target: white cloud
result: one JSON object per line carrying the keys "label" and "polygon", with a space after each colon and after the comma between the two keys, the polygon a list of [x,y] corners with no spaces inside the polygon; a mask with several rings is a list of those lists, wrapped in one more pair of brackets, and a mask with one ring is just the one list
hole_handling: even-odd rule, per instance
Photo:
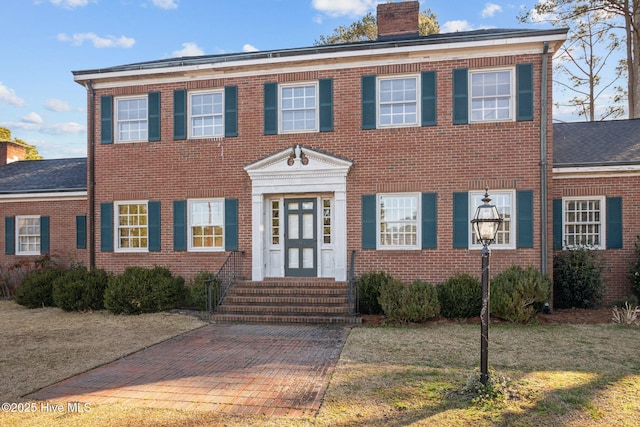
{"label": "white cloud", "polygon": [[498,12],[502,12],[503,10],[501,6],[493,3],[487,3],[481,13],[482,18],[492,17]]}
{"label": "white cloud", "polygon": [[73,9],[77,7],[82,7],[86,6],[89,2],[89,0],[49,0],[51,1],[49,2],[55,6],[62,7],[68,9]]}
{"label": "white cloud", "polygon": [[167,10],[173,9],[177,9],[178,5],[175,0],[152,0],[153,5],[159,8]]}
{"label": "white cloud", "polygon": [[43,119],[36,113],[35,112],[31,112],[26,116],[22,117],[21,120],[24,123],[33,124],[37,125],[43,123]]}
{"label": "white cloud", "polygon": [[453,21],[448,21],[444,23],[441,27],[441,33],[447,33],[464,31],[468,31],[473,29],[469,23],[465,20],[455,20]]}
{"label": "white cloud", "polygon": [[21,107],[26,105],[26,102],[22,98],[18,97],[13,89],[7,87],[0,82],[0,101],[3,101],[17,107]]}
{"label": "white cloud", "polygon": [[135,39],[122,36],[118,37],[112,36],[101,37],[92,32],[88,33],[77,33],[70,36],[64,33],[57,34],[57,40],[64,42],[69,42],[75,46],[81,46],[86,41],[91,42],[95,48],[107,48],[112,47],[131,48],[135,43]]}
{"label": "white cloud", "polygon": [[197,56],[204,55],[204,51],[199,47],[198,47],[196,43],[190,42],[182,43],[183,48],[179,50],[173,51],[172,55],[175,57],[180,57]]}
{"label": "white cloud", "polygon": [[66,102],[58,99],[51,98],[46,100],[45,104],[45,108],[51,111],[58,112],[64,112],[69,111],[71,110],[71,106]]}
{"label": "white cloud", "polygon": [[260,50],[250,44],[244,44],[242,48],[242,51],[245,52],[255,52]]}
{"label": "white cloud", "polygon": [[375,0],[313,0],[312,3],[313,8],[328,15],[333,17],[344,16],[360,16],[373,9],[378,2]]}
{"label": "white cloud", "polygon": [[[532,8],[531,13],[529,17],[530,22],[535,23],[540,23],[553,22],[557,21],[557,15],[550,13],[538,13],[535,8]],[[553,2],[555,0],[539,0],[538,3],[545,4]]]}
{"label": "white cloud", "polygon": [[13,129],[18,129],[26,131],[39,132],[45,134],[58,135],[79,134],[85,131],[85,127],[83,125],[73,122],[48,124],[42,123],[26,122],[24,117],[21,122],[15,122],[3,123],[3,126]]}

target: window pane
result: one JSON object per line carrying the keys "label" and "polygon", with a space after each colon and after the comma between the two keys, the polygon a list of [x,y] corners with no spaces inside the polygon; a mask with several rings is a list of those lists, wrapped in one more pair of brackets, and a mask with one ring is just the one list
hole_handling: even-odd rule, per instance
{"label": "window pane", "polygon": [[417,78],[386,79],[379,81],[380,92],[378,109],[379,113],[379,122],[381,126],[417,124]]}
{"label": "window pane", "polygon": [[512,110],[513,100],[510,70],[502,70],[498,71],[476,72],[471,74],[471,121],[477,121],[508,120],[512,119]]}
{"label": "window pane", "polygon": [[286,132],[299,131],[312,131],[316,129],[316,85],[304,85],[306,86],[286,87],[281,87],[280,115],[281,119],[280,126],[281,130]]}
{"label": "window pane", "polygon": [[565,200],[564,205],[564,216],[565,220],[563,240],[564,245],[569,246],[599,246],[601,243],[601,204],[599,199],[591,200]]}
{"label": "window pane", "polygon": [[379,197],[378,207],[380,220],[379,225],[380,232],[379,239],[379,245],[385,247],[404,247],[417,245],[417,215],[418,197],[409,195],[407,196],[390,196],[384,195]]}

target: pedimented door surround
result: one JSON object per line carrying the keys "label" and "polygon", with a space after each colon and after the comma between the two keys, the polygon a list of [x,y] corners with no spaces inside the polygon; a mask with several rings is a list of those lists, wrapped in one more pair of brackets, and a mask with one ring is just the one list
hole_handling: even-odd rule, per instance
{"label": "pedimented door surround", "polygon": [[[333,244],[334,265],[333,270],[336,280],[342,281],[347,280],[346,191],[346,177],[353,162],[297,145],[244,167],[252,182],[252,280],[263,280],[269,271],[273,271],[273,266],[268,265],[271,261],[265,255],[270,228],[270,224],[266,224],[267,213],[270,208],[268,201],[272,195],[283,195],[287,198],[302,197],[306,194],[331,194],[333,202],[332,210]],[[275,276],[284,276],[284,268],[281,273]],[[322,270],[318,269],[319,275]]]}

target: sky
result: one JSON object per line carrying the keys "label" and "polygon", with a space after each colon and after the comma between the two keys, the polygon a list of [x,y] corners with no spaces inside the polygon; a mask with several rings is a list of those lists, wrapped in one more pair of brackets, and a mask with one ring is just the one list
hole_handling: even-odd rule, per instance
{"label": "sky", "polygon": [[[13,136],[36,146],[40,154],[46,159],[86,156],[87,93],[84,87],[74,82],[72,72],[175,57],[312,46],[321,35],[330,35],[337,26],[350,24],[368,12],[375,12],[377,0],[3,0],[0,6],[2,29],[0,39],[0,126],[9,128]],[[520,24],[517,17],[521,10],[531,8],[537,0],[518,1],[514,0],[422,0],[420,10],[429,9],[436,14],[442,33],[487,28],[550,28],[549,24]],[[564,113],[566,121],[579,120]]]}

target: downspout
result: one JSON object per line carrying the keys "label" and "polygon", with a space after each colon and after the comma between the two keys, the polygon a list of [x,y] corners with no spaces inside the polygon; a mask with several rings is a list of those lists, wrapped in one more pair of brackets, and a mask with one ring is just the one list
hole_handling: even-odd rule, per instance
{"label": "downspout", "polygon": [[548,57],[549,43],[544,41],[542,60],[541,87],[541,102],[540,113],[541,117],[540,132],[540,176],[541,190],[540,194],[541,218],[541,270],[542,274],[548,274],[548,184],[547,175],[548,171],[547,154],[548,96]]}
{"label": "downspout", "polygon": [[94,159],[95,129],[94,121],[95,111],[95,93],[91,81],[87,80],[86,85],[89,96],[88,131],[88,180],[87,184],[88,206],[88,212],[89,218],[88,222],[89,270],[95,269],[95,208],[94,204],[95,198],[95,163]]}

